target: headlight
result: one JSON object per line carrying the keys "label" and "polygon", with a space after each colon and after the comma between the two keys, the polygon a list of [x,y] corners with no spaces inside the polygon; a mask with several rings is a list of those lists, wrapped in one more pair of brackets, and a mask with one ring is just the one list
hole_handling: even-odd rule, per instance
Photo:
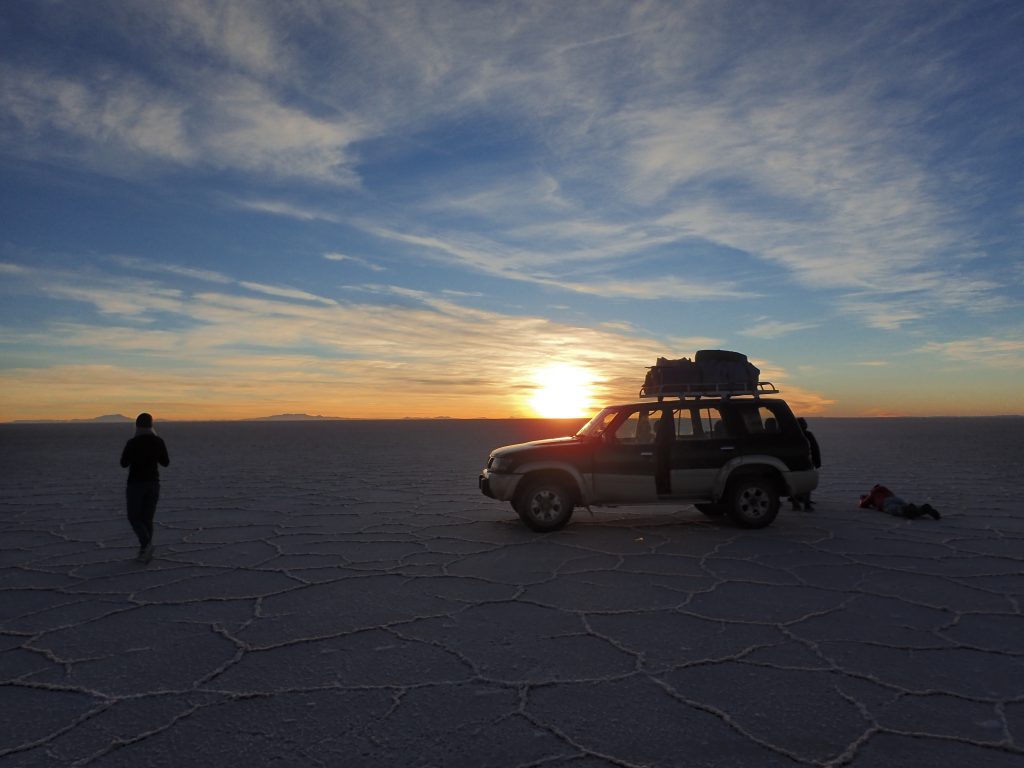
{"label": "headlight", "polygon": [[513,461],[508,457],[494,457],[490,463],[489,467],[490,471],[500,473],[507,473],[512,471],[513,467]]}

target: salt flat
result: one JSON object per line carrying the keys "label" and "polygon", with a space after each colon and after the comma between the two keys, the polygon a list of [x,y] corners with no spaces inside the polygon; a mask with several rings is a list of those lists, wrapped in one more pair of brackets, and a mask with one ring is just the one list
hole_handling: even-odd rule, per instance
{"label": "salt flat", "polygon": [[[1019,419],[905,420],[811,420],[826,461],[815,513],[783,511],[771,529],[744,532],[683,506],[578,511],[568,529],[543,536],[526,531],[507,506],[479,495],[475,477],[490,448],[561,428],[535,422],[333,422],[306,424],[157,424],[172,453],[158,513],[157,557],[148,567],[133,562],[134,539],[124,517],[119,451],[130,430],[112,425],[0,426],[0,765],[137,765],[770,766],[1024,766],[1024,541],[1019,464],[1024,448]],[[937,505],[944,519],[907,521],[856,508],[856,497],[880,481],[910,500]]]}

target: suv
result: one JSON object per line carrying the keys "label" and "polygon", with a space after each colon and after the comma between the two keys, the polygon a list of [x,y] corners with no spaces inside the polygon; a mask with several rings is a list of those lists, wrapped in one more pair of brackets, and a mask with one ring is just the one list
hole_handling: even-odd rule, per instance
{"label": "suv", "polygon": [[808,494],[819,483],[807,439],[787,403],[748,392],[746,396],[685,397],[605,407],[572,437],[539,440],[494,449],[479,477],[479,488],[487,497],[510,502],[527,527],[537,531],[554,531],[566,525],[575,507],[689,503],[708,516],[728,515],[739,527],[760,528],[770,525],[778,514],[781,496]]}

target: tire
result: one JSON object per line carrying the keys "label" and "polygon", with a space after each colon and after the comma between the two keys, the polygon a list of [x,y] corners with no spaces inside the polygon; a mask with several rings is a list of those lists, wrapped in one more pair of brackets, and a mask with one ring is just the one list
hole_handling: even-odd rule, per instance
{"label": "tire", "polygon": [[555,531],[565,526],[571,517],[574,507],[572,495],[563,484],[555,480],[537,480],[529,483],[517,497],[513,505],[520,518],[530,529],[540,532]]}
{"label": "tire", "polygon": [[766,527],[773,522],[779,511],[780,502],[778,488],[771,478],[763,476],[740,477],[731,484],[727,509],[729,517],[740,527],[756,529]]}
{"label": "tire", "polygon": [[723,515],[724,511],[721,505],[713,503],[695,503],[693,506],[705,515],[709,517],[717,518]]}

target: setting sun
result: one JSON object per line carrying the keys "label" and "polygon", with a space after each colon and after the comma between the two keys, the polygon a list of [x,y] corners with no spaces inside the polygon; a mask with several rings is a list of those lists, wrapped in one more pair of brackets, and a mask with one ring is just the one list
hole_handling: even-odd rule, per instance
{"label": "setting sun", "polygon": [[593,409],[593,377],[587,370],[573,365],[563,364],[555,364],[544,368],[536,372],[533,377],[536,389],[529,401],[530,406],[540,416],[546,418],[567,418],[588,416]]}

